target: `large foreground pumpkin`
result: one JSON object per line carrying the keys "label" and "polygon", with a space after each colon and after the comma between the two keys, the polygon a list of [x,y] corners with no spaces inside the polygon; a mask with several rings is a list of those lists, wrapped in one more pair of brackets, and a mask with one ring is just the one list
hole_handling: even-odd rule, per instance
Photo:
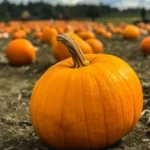
{"label": "large foreground pumpkin", "polygon": [[84,56],[79,46],[67,35],[58,35],[58,40],[65,44],[72,55],[72,59],[70,58],[60,62],[48,69],[36,84],[33,90],[30,105],[31,116],[33,125],[38,135],[48,144],[55,148],[73,149],[74,148],[79,149],[96,148],[100,148],[108,146],[116,142],[131,131],[134,128],[138,121],[142,110],[143,100],[143,95],[140,82],[136,74],[128,64],[122,60],[114,56],[103,54],[89,54]]}

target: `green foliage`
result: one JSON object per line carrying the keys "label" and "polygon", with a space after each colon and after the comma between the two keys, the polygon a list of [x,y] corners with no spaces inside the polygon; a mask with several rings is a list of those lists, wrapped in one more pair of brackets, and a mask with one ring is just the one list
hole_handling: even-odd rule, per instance
{"label": "green foliage", "polygon": [[106,5],[98,4],[100,5],[90,5],[80,4],[73,6],[61,5],[57,5],[55,6],[41,2],[32,3],[32,2],[25,6],[23,4],[17,5],[7,2],[9,1],[5,1],[0,4],[0,21],[19,20],[21,19],[21,15],[23,11],[27,10],[30,14],[30,19],[34,20],[39,19],[48,19],[52,18],[54,19],[58,19],[58,15],[61,14],[63,15],[63,19],[67,18],[68,19],[72,18],[73,19],[81,19],[86,18],[84,19],[90,18],[93,20],[97,19],[101,20],[101,18],[102,18],[119,15],[128,15],[133,14],[136,16],[140,16],[140,10],[138,9],[131,9],[125,10],[121,12],[119,9],[115,8],[111,8],[110,6]]}

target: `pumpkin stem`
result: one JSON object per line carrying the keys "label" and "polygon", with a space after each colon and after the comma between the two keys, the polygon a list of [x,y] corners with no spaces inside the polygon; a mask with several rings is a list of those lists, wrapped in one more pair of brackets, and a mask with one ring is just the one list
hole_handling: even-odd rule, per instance
{"label": "pumpkin stem", "polygon": [[58,35],[57,36],[57,41],[59,41],[63,43],[68,49],[70,53],[72,56],[72,58],[74,62],[74,67],[77,68],[85,66],[87,66],[89,63],[88,59],[87,61],[84,55],[82,50],[81,49],[77,44],[71,37],[66,34],[60,34]]}

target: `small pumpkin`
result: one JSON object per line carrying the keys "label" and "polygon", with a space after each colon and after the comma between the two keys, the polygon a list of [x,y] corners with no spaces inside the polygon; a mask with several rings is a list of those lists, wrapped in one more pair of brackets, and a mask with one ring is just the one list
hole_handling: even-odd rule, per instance
{"label": "small pumpkin", "polygon": [[[71,57],[70,53],[68,51],[66,46],[60,42],[55,41],[55,43],[52,48],[52,52],[55,57],[58,61],[61,61],[70,57]],[[73,33],[69,32],[67,34],[75,40],[81,48],[83,52],[83,53],[88,54],[88,53],[92,53],[92,49],[88,43],[87,43],[83,40],[77,35]]]}
{"label": "small pumpkin", "polygon": [[17,30],[19,31],[15,31],[12,35],[12,39],[21,39],[26,37],[26,32],[23,30]]}
{"label": "small pumpkin", "polygon": [[146,54],[150,54],[150,36],[148,36],[144,38],[141,42],[141,48],[143,53]]}
{"label": "small pumpkin", "polygon": [[124,28],[123,33],[123,37],[127,39],[134,39],[132,40],[138,39],[140,35],[140,31],[139,31],[138,27],[137,27],[134,25],[128,25]]}
{"label": "small pumpkin", "polygon": [[48,44],[52,44],[51,38],[52,40],[53,36],[56,37],[58,33],[56,29],[55,28],[51,28],[47,26],[43,29],[43,30],[41,38],[41,42],[44,43]]}
{"label": "small pumpkin", "polygon": [[108,31],[107,31],[103,33],[103,36],[108,39],[111,39],[112,37],[112,33]]}
{"label": "small pumpkin", "polygon": [[95,34],[93,32],[89,31],[81,31],[77,33],[78,36],[84,40],[91,39],[91,38],[95,38]]}
{"label": "small pumpkin", "polygon": [[103,47],[103,45],[101,41],[97,39],[93,39],[95,38],[91,39],[86,40],[86,41],[91,47],[93,51],[93,53],[102,53],[104,45]]}
{"label": "small pumpkin", "polygon": [[42,35],[42,32],[40,31],[35,31],[34,34],[34,38],[39,39],[41,39]]}
{"label": "small pumpkin", "polygon": [[99,35],[103,35],[106,31],[107,30],[103,27],[95,27],[95,32]]}
{"label": "small pumpkin", "polygon": [[115,30],[116,30],[115,33],[118,34],[122,34],[123,32],[123,31],[120,27],[116,27]]}
{"label": "small pumpkin", "polygon": [[10,64],[13,65],[26,65],[32,63],[33,59],[34,61],[36,57],[35,49],[34,46],[30,43],[31,42],[25,39],[17,39],[12,41],[8,44],[8,45],[6,49],[6,55],[8,59]]}
{"label": "small pumpkin", "polygon": [[75,41],[65,34],[56,36],[58,40],[65,44],[71,54],[72,58],[67,59],[56,64],[48,69],[36,84],[33,90],[30,102],[30,108],[32,124],[36,132],[46,143],[55,148],[63,149],[93,149],[106,147],[116,142],[126,135],[136,126],[141,114],[143,103],[143,96],[141,84],[136,74],[128,64],[119,58],[115,56],[104,54],[90,54],[84,55],[82,51]]}

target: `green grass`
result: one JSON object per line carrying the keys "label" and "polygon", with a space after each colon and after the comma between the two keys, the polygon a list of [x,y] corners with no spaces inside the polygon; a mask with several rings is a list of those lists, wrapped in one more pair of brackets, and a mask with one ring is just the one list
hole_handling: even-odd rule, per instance
{"label": "green grass", "polygon": [[109,22],[118,23],[122,21],[127,23],[131,23],[136,20],[140,20],[140,17],[104,17],[96,19],[97,22],[102,22],[106,23]]}
{"label": "green grass", "polygon": [[[133,12],[135,13],[127,12],[128,13],[123,12],[125,13],[118,13],[114,14],[110,15],[112,14],[108,15],[103,15],[103,17],[97,18],[96,21],[98,22],[102,22],[106,23],[109,22],[118,23],[122,21],[128,23],[132,23],[137,20],[141,20],[140,12],[135,12],[137,13]],[[147,19],[149,19],[150,21],[150,12],[147,12]]]}

